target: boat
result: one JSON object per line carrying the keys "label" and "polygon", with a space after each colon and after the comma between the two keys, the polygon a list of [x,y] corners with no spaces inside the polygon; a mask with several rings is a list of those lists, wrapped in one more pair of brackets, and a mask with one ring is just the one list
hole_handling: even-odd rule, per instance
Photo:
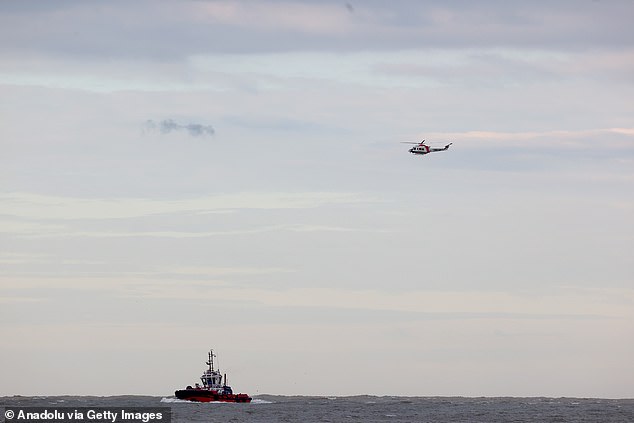
{"label": "boat", "polygon": [[214,368],[214,354],[212,349],[208,354],[208,361],[205,363],[209,366],[200,377],[202,384],[196,383],[194,387],[188,386],[184,389],[175,391],[175,395],[177,399],[199,402],[224,402],[247,403],[251,402],[252,398],[247,394],[242,393],[234,394],[231,387],[227,385],[227,377],[224,373],[224,381],[220,370]]}

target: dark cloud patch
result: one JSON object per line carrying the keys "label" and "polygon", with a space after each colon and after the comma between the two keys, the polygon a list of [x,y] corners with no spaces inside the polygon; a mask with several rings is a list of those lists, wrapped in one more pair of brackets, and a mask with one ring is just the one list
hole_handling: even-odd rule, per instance
{"label": "dark cloud patch", "polygon": [[150,130],[157,130],[163,134],[168,134],[173,132],[184,131],[188,132],[191,136],[211,136],[215,134],[215,129],[210,125],[205,125],[196,123],[180,124],[171,119],[167,119],[157,122],[150,120],[146,120],[146,128]]}

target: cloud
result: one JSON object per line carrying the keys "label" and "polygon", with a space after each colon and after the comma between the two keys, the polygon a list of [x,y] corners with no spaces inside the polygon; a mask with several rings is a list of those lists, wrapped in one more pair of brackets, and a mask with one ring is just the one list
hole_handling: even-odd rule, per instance
{"label": "cloud", "polygon": [[175,131],[186,131],[193,136],[211,136],[215,134],[214,126],[196,123],[180,124],[171,119],[166,119],[158,122],[158,123],[151,120],[146,120],[146,128],[150,130],[157,130],[164,134],[168,134]]}
{"label": "cloud", "polygon": [[520,147],[526,150],[558,149],[583,151],[590,150],[596,155],[597,142],[600,142],[602,150],[612,151],[616,154],[622,154],[632,151],[634,139],[634,128],[620,127],[608,128],[573,130],[525,131],[514,132],[492,131],[483,130],[477,131],[427,133],[419,135],[419,138],[425,136],[430,140],[441,139],[453,140],[465,142],[464,147],[480,148],[484,146],[509,146]]}
{"label": "cloud", "polygon": [[[310,209],[335,204],[375,203],[381,201],[375,198],[353,193],[319,192],[293,193],[277,192],[264,193],[246,192],[231,194],[222,194],[203,197],[177,200],[166,200],[142,198],[80,198],[42,195],[16,192],[17,193],[0,193],[0,200],[3,204],[3,215],[26,219],[68,220],[87,219],[122,219],[164,214],[229,212],[233,210],[244,209],[272,210],[279,209]],[[301,230],[297,226],[294,230]]]}
{"label": "cloud", "polygon": [[[70,0],[63,2],[3,2],[0,17],[0,46],[5,54],[37,53],[71,55],[93,58],[102,55],[113,57],[181,60],[193,55],[227,52],[320,51],[358,51],[432,47],[474,47],[529,46],[553,50],[588,49],[594,47],[607,47],[614,49],[632,44],[630,17],[632,10],[632,2],[559,2],[555,5],[542,1],[517,3],[492,1],[442,3],[407,0],[397,2],[367,2],[357,5],[332,0],[299,2],[285,1],[252,2],[246,1],[181,1],[175,8],[173,2],[144,0],[133,3],[116,0],[102,4],[96,9],[92,3]],[[144,19],[148,9],[152,10],[152,19]]]}

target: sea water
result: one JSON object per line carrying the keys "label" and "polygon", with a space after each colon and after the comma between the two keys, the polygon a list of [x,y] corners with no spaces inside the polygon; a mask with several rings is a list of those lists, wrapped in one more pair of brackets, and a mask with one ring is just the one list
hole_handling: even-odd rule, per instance
{"label": "sea water", "polygon": [[[318,397],[258,395],[249,404],[219,403],[196,403],[179,400],[173,397],[129,396],[99,397],[74,396],[34,397],[0,397],[0,407],[61,407],[65,408],[86,407],[115,407],[119,408],[144,407],[170,407],[172,422],[237,422],[241,423],[286,422],[340,422],[344,423],[361,422],[365,423],[380,422],[398,423],[403,422],[472,422],[476,423],[517,422],[599,422],[604,423],[615,422],[634,423],[634,399],[556,398],[528,398],[506,397],[497,398],[443,397],[398,397],[388,396]],[[5,421],[1,413],[0,421]]]}

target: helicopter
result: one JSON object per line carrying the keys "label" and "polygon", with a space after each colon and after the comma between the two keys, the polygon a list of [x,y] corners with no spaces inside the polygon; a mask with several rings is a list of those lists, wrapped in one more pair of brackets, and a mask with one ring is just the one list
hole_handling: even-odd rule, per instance
{"label": "helicopter", "polygon": [[437,148],[431,147],[425,144],[425,139],[419,143],[407,142],[402,142],[409,144],[415,144],[416,145],[408,150],[412,154],[424,155],[433,152],[443,151],[447,150],[452,143],[447,144],[442,148]]}

